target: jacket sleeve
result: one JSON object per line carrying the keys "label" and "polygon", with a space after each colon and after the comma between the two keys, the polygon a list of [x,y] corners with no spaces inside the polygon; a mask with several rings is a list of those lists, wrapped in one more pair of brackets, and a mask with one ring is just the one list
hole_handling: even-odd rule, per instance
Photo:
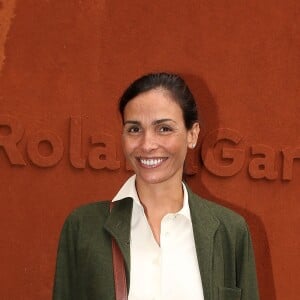
{"label": "jacket sleeve", "polygon": [[250,235],[248,228],[246,224],[243,225],[240,237],[237,243],[236,253],[237,265],[237,286],[241,289],[242,293],[241,296],[241,300],[259,300],[259,295],[256,274],[255,260],[254,255],[252,243]]}
{"label": "jacket sleeve", "polygon": [[66,220],[61,233],[58,249],[57,256],[55,276],[54,282],[53,295],[53,300],[72,300],[76,299],[76,280],[77,276],[76,263],[76,248],[77,232],[76,223],[73,216],[71,215]]}

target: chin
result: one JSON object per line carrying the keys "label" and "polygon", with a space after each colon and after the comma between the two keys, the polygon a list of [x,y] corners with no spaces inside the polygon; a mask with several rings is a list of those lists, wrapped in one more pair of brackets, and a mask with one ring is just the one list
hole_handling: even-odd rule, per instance
{"label": "chin", "polygon": [[137,180],[148,184],[154,184],[163,182],[167,180],[167,177],[162,175],[163,174],[153,174],[153,171],[151,175],[150,173],[146,174],[143,172],[136,172],[136,176]]}
{"label": "chin", "polygon": [[161,172],[157,172],[156,174],[153,172],[146,174],[143,172],[137,172],[136,174],[137,180],[139,180],[147,184],[157,184],[169,181],[170,180],[174,179],[174,176],[176,176],[176,172],[175,174],[158,174]]}

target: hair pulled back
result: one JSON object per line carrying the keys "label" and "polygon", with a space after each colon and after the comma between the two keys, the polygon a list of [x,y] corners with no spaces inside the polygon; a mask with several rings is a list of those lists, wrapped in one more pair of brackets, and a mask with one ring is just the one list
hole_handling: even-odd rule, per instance
{"label": "hair pulled back", "polygon": [[124,111],[127,103],[140,94],[154,89],[160,89],[160,88],[169,92],[172,98],[181,108],[186,129],[191,129],[194,123],[198,122],[198,116],[196,103],[192,94],[189,88],[183,79],[179,75],[170,73],[160,72],[162,73],[152,73],[144,75],[133,82],[125,91],[121,97],[119,103],[119,111],[124,122]]}

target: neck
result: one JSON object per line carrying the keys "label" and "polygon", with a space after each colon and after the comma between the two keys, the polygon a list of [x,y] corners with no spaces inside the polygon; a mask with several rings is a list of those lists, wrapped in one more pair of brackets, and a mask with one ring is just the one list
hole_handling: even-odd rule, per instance
{"label": "neck", "polygon": [[183,191],[181,178],[175,178],[172,180],[166,182],[151,184],[146,183],[141,180],[137,178],[136,182],[136,186],[140,201],[143,206],[148,217],[152,214],[155,215],[160,215],[162,216],[168,213],[174,213],[178,211],[182,208],[183,204]]}

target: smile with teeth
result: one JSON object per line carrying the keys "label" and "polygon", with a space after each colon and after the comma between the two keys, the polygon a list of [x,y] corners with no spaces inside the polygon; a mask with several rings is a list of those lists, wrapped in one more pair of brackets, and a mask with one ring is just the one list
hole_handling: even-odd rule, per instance
{"label": "smile with teeth", "polygon": [[139,160],[142,165],[142,166],[150,168],[154,168],[160,165],[161,164],[163,164],[161,163],[167,159],[165,158],[139,158]]}

